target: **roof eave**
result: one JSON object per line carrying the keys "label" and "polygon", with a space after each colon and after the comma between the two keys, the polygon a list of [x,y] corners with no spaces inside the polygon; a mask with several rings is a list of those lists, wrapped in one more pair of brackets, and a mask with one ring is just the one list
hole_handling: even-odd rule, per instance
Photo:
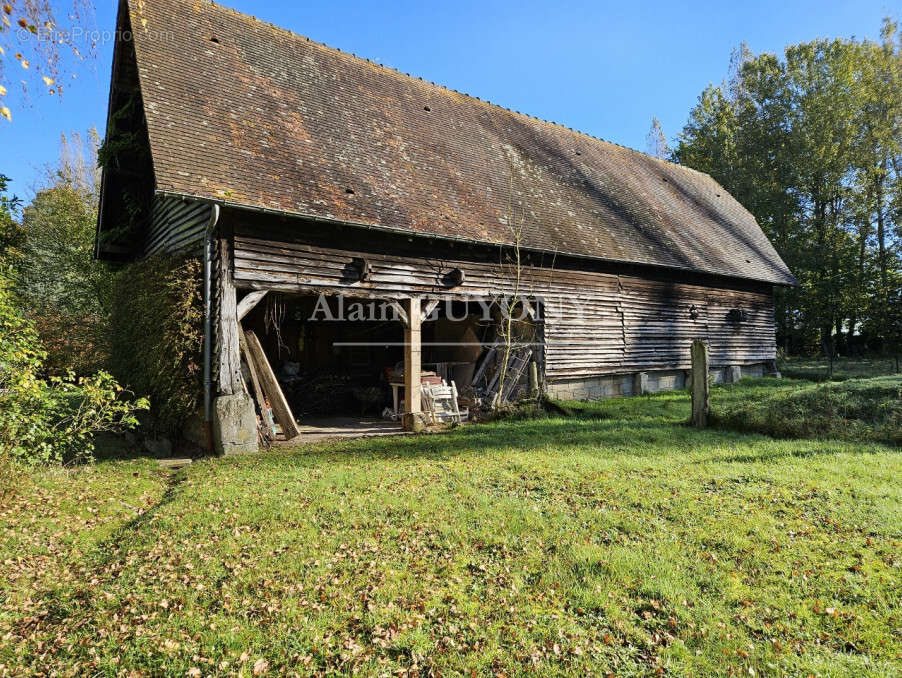
{"label": "roof eave", "polygon": [[[188,200],[194,200],[232,209],[312,221],[316,223],[321,223],[359,228],[413,237],[459,243],[484,247],[511,247],[511,243],[502,243],[486,240],[471,239],[458,236],[415,231],[409,229],[320,216],[296,211],[252,205],[245,203],[163,189],[155,189],[156,196]],[[660,270],[674,270],[723,278],[734,279],[786,287],[798,287],[799,283],[790,272],[791,281],[780,281],[717,271],[704,270],[682,266],[658,264],[632,260],[608,258],[560,250],[545,250],[536,248],[522,247],[526,251],[604,263],[634,265]]]}

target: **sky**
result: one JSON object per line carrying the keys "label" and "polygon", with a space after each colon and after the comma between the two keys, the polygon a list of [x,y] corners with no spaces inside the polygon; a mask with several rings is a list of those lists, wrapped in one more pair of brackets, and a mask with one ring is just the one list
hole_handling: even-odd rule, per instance
{"label": "sky", "polygon": [[[365,2],[285,0],[224,0],[224,4],[324,43],[457,90],[645,152],[652,117],[658,117],[669,140],[678,135],[701,91],[710,83],[720,83],[727,73],[731,51],[745,40],[753,52],[782,52],[784,46],[821,37],[878,38],[882,16],[902,17],[902,0],[719,2],[558,2],[523,0]],[[101,41],[95,59],[69,66],[77,77],[70,80],[61,98],[32,90],[30,105],[22,105],[13,86],[6,101],[13,113],[12,123],[0,117],[0,173],[11,177],[11,192],[28,201],[45,175],[45,168],[59,157],[59,135],[85,131],[92,126],[104,133],[113,43]],[[95,0],[94,15],[87,18],[87,27],[112,32],[115,27],[115,0]]]}

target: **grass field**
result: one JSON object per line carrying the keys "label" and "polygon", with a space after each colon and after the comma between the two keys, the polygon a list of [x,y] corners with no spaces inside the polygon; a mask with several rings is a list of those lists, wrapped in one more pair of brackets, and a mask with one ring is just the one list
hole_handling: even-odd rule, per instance
{"label": "grass field", "polygon": [[[0,513],[0,673],[94,675],[454,675],[475,676],[696,675],[889,676],[902,674],[902,460],[899,448],[876,443],[774,439],[760,435],[687,428],[688,397],[680,393],[573,405],[575,416],[467,426],[447,434],[331,443],[244,458],[210,459],[170,473],[149,459],[113,460],[74,470],[46,469],[26,474],[16,497]],[[799,384],[756,382],[713,391],[713,407]]]}

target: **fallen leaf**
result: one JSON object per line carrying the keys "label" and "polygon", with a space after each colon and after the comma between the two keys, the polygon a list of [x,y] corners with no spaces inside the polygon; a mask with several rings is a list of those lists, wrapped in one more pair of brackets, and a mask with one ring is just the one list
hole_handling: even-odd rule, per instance
{"label": "fallen leaf", "polygon": [[268,670],[269,666],[268,662],[264,659],[260,657],[255,663],[253,667],[253,675],[260,675],[264,674]]}

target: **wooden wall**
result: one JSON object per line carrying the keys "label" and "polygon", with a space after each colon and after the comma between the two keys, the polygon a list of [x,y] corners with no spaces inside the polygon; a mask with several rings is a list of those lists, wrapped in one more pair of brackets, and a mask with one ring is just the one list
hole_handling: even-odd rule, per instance
{"label": "wooden wall", "polygon": [[153,203],[151,225],[145,241],[144,255],[149,256],[160,252],[201,251],[204,234],[210,215],[210,204],[197,201],[184,201],[178,198],[156,196]]}
{"label": "wooden wall", "polygon": [[[775,359],[772,289],[769,285],[739,281],[707,280],[696,274],[652,270],[645,272],[585,262],[548,262],[523,268],[522,294],[543,299],[547,379],[570,379],[636,371],[688,368],[691,339],[700,337],[709,341],[712,366],[759,363]],[[311,224],[307,229],[281,223],[265,229],[248,217],[230,219],[233,236],[233,273],[236,287],[279,290],[298,293],[344,293],[382,299],[403,298],[413,294],[436,298],[491,298],[513,291],[514,268],[500,263],[500,253],[434,242],[430,249],[408,238],[369,233],[369,239],[339,229],[331,231]],[[365,281],[356,281],[351,259],[363,255],[373,269]],[[464,283],[452,288],[445,282],[445,275],[458,267],[464,274]],[[727,314],[733,308],[745,310],[747,317],[743,322],[730,322]]]}

